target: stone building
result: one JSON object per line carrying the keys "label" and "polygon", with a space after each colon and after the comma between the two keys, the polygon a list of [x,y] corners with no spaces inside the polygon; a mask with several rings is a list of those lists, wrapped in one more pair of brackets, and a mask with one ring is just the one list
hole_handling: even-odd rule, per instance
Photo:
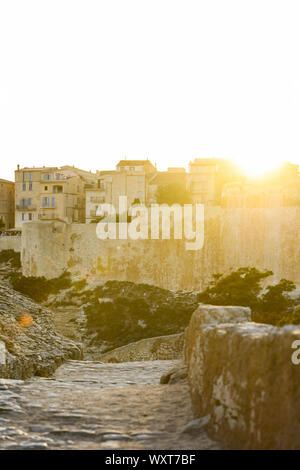
{"label": "stone building", "polygon": [[0,231],[2,228],[9,229],[14,227],[14,189],[15,187],[14,182],[9,181],[4,179],[0,179]]}
{"label": "stone building", "polygon": [[20,227],[25,221],[40,220],[62,220],[68,223],[85,223],[85,186],[93,181],[93,174],[73,167],[64,167],[18,168],[15,172],[15,200],[16,204],[15,217],[15,226]]}
{"label": "stone building", "polygon": [[237,181],[239,182],[243,180],[243,177],[241,173],[230,160],[213,158],[198,158],[189,163],[189,172],[187,178],[187,187],[190,191],[194,203],[203,203],[207,205],[220,205],[222,189],[224,184]]}
{"label": "stone building", "polygon": [[119,196],[127,196],[128,206],[136,202],[144,204],[148,204],[148,186],[151,179],[157,172],[155,166],[148,160],[121,160],[116,166],[116,170],[108,171],[99,171],[97,175],[97,182],[94,186],[86,188],[86,223],[89,223],[95,219],[98,206],[103,203],[108,203],[113,204],[118,213]]}
{"label": "stone building", "polygon": [[86,188],[86,224],[97,220],[96,214],[99,206],[104,203],[112,203],[118,213],[118,208],[119,196],[127,196],[128,206],[135,202],[139,202],[143,204],[149,205],[156,202],[156,193],[159,186],[168,185],[174,183],[180,183],[190,192],[194,203],[203,203],[207,205],[220,205],[222,188],[225,183],[233,181],[241,181],[241,176],[237,170],[229,160],[215,159],[195,159],[189,166],[189,173],[186,172],[185,168],[169,167],[167,171],[157,171],[156,167],[148,160],[122,160],[116,165],[116,170],[108,171],[99,171],[97,175],[98,182]]}

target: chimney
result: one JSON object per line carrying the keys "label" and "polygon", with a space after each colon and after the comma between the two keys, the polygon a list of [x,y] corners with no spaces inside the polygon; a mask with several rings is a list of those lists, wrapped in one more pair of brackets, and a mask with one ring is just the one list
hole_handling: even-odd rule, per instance
{"label": "chimney", "polygon": [[20,169],[20,165],[18,163],[17,167],[17,171],[21,170]]}

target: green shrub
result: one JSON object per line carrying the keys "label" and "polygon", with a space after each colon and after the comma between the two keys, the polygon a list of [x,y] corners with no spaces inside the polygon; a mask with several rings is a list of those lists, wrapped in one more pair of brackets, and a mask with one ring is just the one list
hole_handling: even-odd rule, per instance
{"label": "green shrub", "polygon": [[252,316],[252,320],[261,323],[266,323],[281,326],[284,324],[299,324],[293,322],[300,322],[300,313],[293,315],[290,313],[295,302],[286,294],[296,288],[295,284],[291,281],[282,278],[278,284],[267,286],[264,293],[261,284],[262,280],[273,274],[272,271],[260,271],[255,268],[245,267],[247,268],[240,268],[228,275],[216,274],[206,289],[198,295],[198,300],[203,303],[215,305],[227,305],[246,306],[251,308]]}
{"label": "green shrub", "polygon": [[104,286],[99,286],[87,294],[88,305],[84,308],[87,318],[87,327],[89,335],[94,338],[93,342],[97,344],[107,340],[113,347],[117,347],[145,338],[182,332],[189,322],[193,311],[197,308],[198,304],[195,293],[173,293],[167,290],[145,284],[135,284],[131,282],[113,281],[107,281]]}
{"label": "green shrub", "polygon": [[259,303],[259,294],[262,288],[261,285],[261,281],[273,274],[272,271],[266,271],[262,272],[254,268],[246,267],[242,267],[226,276],[222,274],[215,274],[208,287],[202,292],[198,294],[198,300],[203,303],[217,305],[229,305],[246,306],[256,310]]}
{"label": "green shrub", "polygon": [[4,250],[0,251],[0,263],[5,263],[10,261],[11,266],[15,268],[20,268],[21,266],[20,253],[18,253],[11,249],[7,249],[9,250]]}
{"label": "green shrub", "polygon": [[72,285],[75,290],[79,292],[83,290],[86,287],[87,283],[86,279],[84,279],[77,281],[73,282],[73,284]]}
{"label": "green shrub", "polygon": [[293,314],[283,316],[279,321],[278,324],[278,326],[282,326],[290,324],[295,325],[300,325],[300,305],[297,305],[294,309],[292,313]]}
{"label": "green shrub", "polygon": [[65,272],[59,277],[48,280],[44,277],[25,277],[19,273],[12,273],[9,277],[12,287],[16,290],[38,302],[46,301],[49,295],[57,293],[61,290],[71,287],[72,283],[70,277],[70,273]]}

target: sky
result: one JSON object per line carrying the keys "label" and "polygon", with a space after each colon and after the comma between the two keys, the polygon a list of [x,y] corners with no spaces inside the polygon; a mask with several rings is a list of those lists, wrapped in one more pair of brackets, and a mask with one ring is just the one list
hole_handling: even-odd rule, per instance
{"label": "sky", "polygon": [[300,164],[300,62],[299,58],[300,32],[299,24],[300,2],[288,0],[96,0],[0,0],[0,178],[13,179],[16,166],[48,166],[74,165],[87,170],[113,169],[120,159],[150,159],[161,171],[170,166],[187,166],[194,158],[232,158],[250,170],[267,168],[285,160]]}

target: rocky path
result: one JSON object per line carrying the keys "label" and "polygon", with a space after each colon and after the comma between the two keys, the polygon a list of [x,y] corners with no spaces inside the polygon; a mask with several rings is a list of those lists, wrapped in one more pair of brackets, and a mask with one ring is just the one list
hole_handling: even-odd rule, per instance
{"label": "rocky path", "polygon": [[191,409],[187,384],[159,385],[160,376],[174,366],[175,361],[160,361],[114,364],[86,361],[68,361],[58,368],[53,378],[45,378],[35,377],[26,381],[20,381],[0,379],[0,449],[218,449],[217,444],[210,440],[204,431],[195,435],[181,431],[193,419]]}

